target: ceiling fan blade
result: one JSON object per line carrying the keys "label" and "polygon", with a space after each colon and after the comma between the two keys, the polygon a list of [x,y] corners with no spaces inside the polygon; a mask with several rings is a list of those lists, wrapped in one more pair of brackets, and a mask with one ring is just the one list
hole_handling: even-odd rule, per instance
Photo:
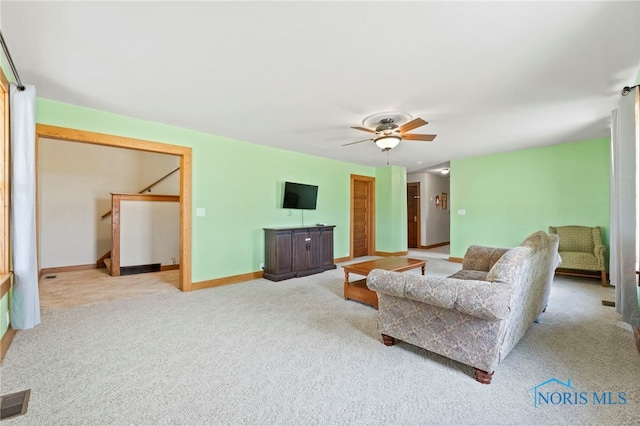
{"label": "ceiling fan blade", "polygon": [[375,133],[377,132],[374,130],[362,127],[352,127],[350,128],[354,129],[376,134]]}
{"label": "ceiling fan blade", "polygon": [[368,139],[366,139],[349,143],[341,145],[342,146],[346,146],[351,145],[368,141],[372,141],[374,139],[370,138]]}
{"label": "ceiling fan blade", "polygon": [[433,141],[437,135],[417,134],[406,134],[402,135],[403,139],[407,140],[426,141]]}
{"label": "ceiling fan blade", "polygon": [[425,125],[429,123],[420,118],[416,118],[412,120],[400,126],[399,126],[398,130],[402,133],[409,131],[418,127],[424,126]]}

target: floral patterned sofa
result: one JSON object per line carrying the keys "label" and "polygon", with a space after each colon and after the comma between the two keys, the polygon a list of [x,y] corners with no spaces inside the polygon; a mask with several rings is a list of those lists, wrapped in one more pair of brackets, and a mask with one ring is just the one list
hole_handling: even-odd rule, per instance
{"label": "floral patterned sofa", "polygon": [[546,308],[555,269],[561,260],[558,254],[558,236],[539,231],[527,237],[517,248],[505,249],[477,246],[469,247],[463,261],[463,269],[450,277],[442,278],[386,271],[377,269],[368,274],[367,286],[378,293],[379,304],[378,321],[384,344],[390,346],[398,339],[474,367],[477,381],[487,384],[491,382],[494,370],[523,336],[536,319]]}

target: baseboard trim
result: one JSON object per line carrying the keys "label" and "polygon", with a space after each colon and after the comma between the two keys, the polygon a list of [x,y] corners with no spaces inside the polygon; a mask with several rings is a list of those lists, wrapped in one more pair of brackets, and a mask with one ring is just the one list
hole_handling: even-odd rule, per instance
{"label": "baseboard trim", "polygon": [[180,265],[178,264],[174,265],[161,265],[161,271],[174,270],[180,269]]}
{"label": "baseboard trim", "polygon": [[408,255],[408,251],[396,252],[383,252],[377,251],[376,250],[375,255],[384,257],[399,256],[404,256]]}
{"label": "baseboard trim", "polygon": [[16,330],[15,330],[10,327],[9,327],[4,334],[0,342],[0,363],[4,359],[5,355],[9,348],[16,333]]}
{"label": "baseboard trim", "polygon": [[334,263],[340,263],[348,261],[352,259],[350,256],[346,256],[346,257],[339,258],[335,258],[334,261]]}
{"label": "baseboard trim", "polygon": [[263,278],[263,274],[262,270],[257,272],[254,272],[232,276],[209,280],[197,282],[192,283],[192,290],[197,290],[222,286],[232,284],[238,283],[255,279]]}
{"label": "baseboard trim", "polygon": [[450,241],[446,241],[446,242],[439,243],[423,246],[421,244],[420,249],[430,249],[448,245],[450,245]]}
{"label": "baseboard trim", "polygon": [[99,269],[96,263],[91,264],[79,265],[66,266],[62,267],[44,268],[40,270],[40,276],[56,273],[67,272],[80,271],[84,270]]}
{"label": "baseboard trim", "polygon": [[463,263],[463,258],[455,257],[449,257],[449,260],[450,262]]}

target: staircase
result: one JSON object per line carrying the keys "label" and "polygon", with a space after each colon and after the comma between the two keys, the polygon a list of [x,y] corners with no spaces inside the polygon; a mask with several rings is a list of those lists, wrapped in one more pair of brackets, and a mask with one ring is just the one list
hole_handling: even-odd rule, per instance
{"label": "staircase", "polygon": [[108,251],[108,252],[104,254],[101,258],[96,261],[96,265],[98,269],[101,268],[106,267],[107,271],[111,274],[111,250]]}

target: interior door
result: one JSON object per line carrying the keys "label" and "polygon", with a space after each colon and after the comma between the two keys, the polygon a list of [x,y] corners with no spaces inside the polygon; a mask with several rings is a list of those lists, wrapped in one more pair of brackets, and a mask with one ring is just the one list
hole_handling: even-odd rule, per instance
{"label": "interior door", "polygon": [[420,183],[407,183],[407,212],[408,248],[419,248],[420,246]]}
{"label": "interior door", "polygon": [[363,176],[351,175],[351,227],[352,231],[351,242],[351,257],[358,257],[375,254],[374,241],[374,230],[375,182],[374,178]]}

